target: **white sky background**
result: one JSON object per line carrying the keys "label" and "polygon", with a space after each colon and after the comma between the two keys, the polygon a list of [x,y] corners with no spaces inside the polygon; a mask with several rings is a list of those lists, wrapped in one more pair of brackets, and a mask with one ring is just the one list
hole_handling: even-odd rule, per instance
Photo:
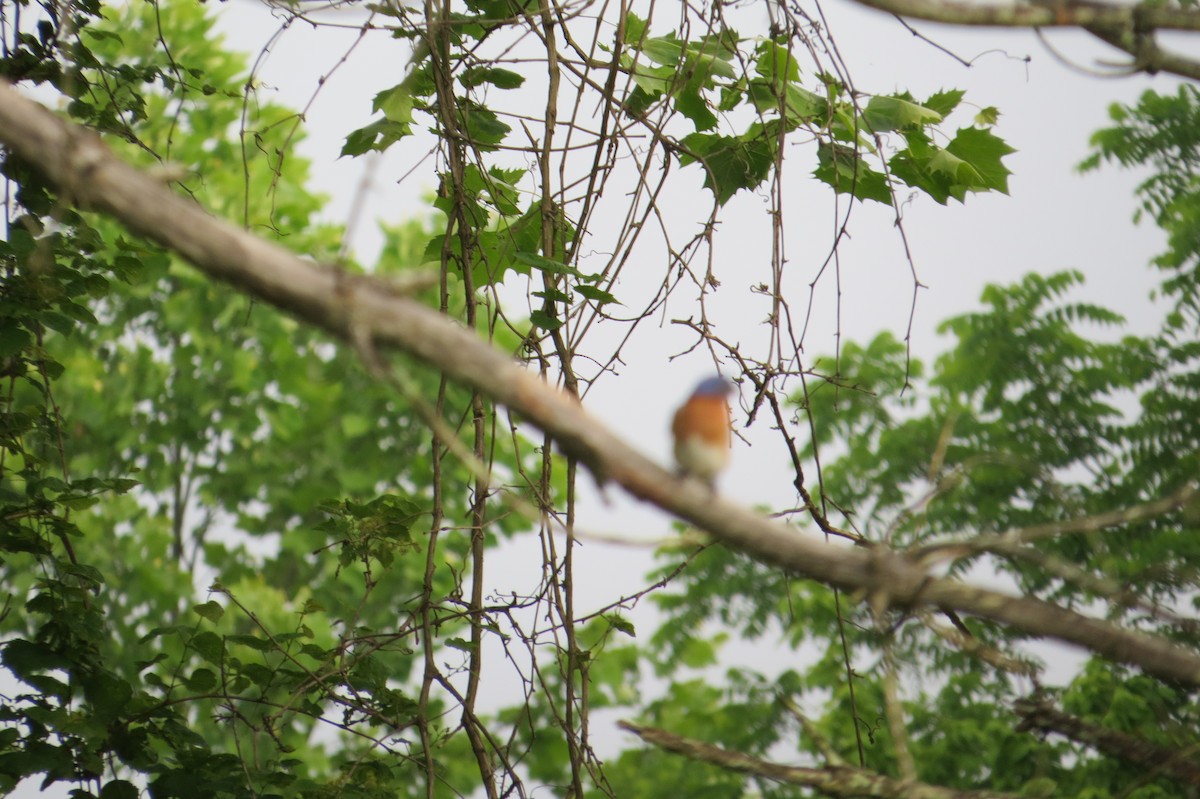
{"label": "white sky background", "polygon": [[[975,65],[969,68],[911,35],[894,18],[858,7],[848,0],[826,0],[824,13],[858,90],[883,93],[908,89],[918,100],[940,89],[966,89],[966,105],[999,107],[1002,115],[995,132],[1019,151],[1009,157],[1010,195],[975,195],[943,208],[922,194],[905,206],[905,225],[918,275],[928,289],[921,292],[913,325],[913,355],[930,363],[945,345],[934,332],[941,320],[977,308],[980,291],[987,282],[1011,283],[1030,271],[1084,270],[1089,281],[1078,295],[1128,315],[1133,331],[1155,326],[1147,296],[1157,278],[1145,264],[1162,246],[1162,235],[1152,226],[1133,227],[1135,176],[1112,167],[1080,176],[1074,166],[1086,155],[1088,135],[1107,124],[1110,102],[1132,103],[1149,85],[1164,93],[1176,91],[1173,78],[1102,78],[1063,65],[1028,31],[964,30],[914,22],[916,29]],[[299,149],[313,162],[314,188],[333,196],[326,218],[349,224],[356,193],[369,178],[364,217],[355,221],[354,250],[368,264],[380,242],[373,220],[397,221],[428,211],[422,198],[435,187],[431,162],[398,183],[421,153],[407,143],[382,158],[338,159],[346,133],[371,121],[370,98],[402,79],[408,57],[407,45],[380,33],[365,38],[326,82],[307,113],[308,138]],[[669,462],[668,423],[674,408],[714,366],[703,348],[671,362],[692,340],[660,316],[639,330],[636,346],[626,347],[619,376],[605,376],[585,398],[590,411],[654,458]],[[858,207],[850,226],[852,240],[842,246],[842,335],[862,343],[884,329],[903,339],[909,318],[912,279],[888,208]],[[251,0],[236,0],[221,8],[221,27],[233,48],[254,54],[273,43],[258,75],[278,102],[300,109],[357,38],[358,13],[328,18],[347,24],[347,30],[315,29],[298,22],[272,43],[280,24],[267,7]],[[767,302],[748,288],[769,278],[770,230],[766,197],[742,192],[724,209],[716,246],[718,333],[731,340],[751,341],[762,334]],[[791,171],[791,193],[786,213],[794,311],[802,312],[807,304],[807,282],[828,251],[835,222],[829,192],[810,177],[807,165]],[[763,423],[736,445],[733,466],[720,482],[722,493],[745,504],[782,508],[794,502],[790,467],[772,432]],[[582,614],[640,589],[653,562],[650,549],[592,542],[584,544],[578,575]],[[670,535],[671,520],[655,509],[624,499],[616,488],[601,502],[585,477],[587,495],[579,513],[583,531],[650,542]],[[540,551],[533,536],[506,545],[504,568],[491,567],[490,589],[530,588],[540,577]],[[1048,40],[1082,68],[1123,57],[1085,34],[1051,31]],[[834,350],[831,281],[820,287],[821,310],[806,340],[806,357]],[[711,206],[696,167],[696,206],[671,206],[672,214],[698,228]],[[624,331],[614,326],[589,333],[589,351],[604,354]],[[654,612],[644,603],[632,615],[640,633],[649,634]],[[613,293],[641,292],[636,271],[627,271]],[[668,307],[665,319],[694,313],[682,296]],[[792,144],[787,157],[808,165],[813,155]],[[948,134],[971,119],[961,111],[951,118]],[[661,281],[661,262],[647,267],[646,280]],[[737,660],[758,658],[751,649],[729,653]]]}

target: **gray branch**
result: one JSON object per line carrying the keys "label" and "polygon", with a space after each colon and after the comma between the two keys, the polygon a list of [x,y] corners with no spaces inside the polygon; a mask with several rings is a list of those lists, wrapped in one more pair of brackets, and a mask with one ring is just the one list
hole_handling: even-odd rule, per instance
{"label": "gray branch", "polygon": [[1200,8],[1145,2],[1136,5],[1092,2],[1085,0],[1046,0],[1042,2],[979,3],[968,0],[854,0],[860,4],[901,17],[962,26],[1025,28],[1072,27],[1084,30],[1133,57],[1127,69],[1150,73],[1165,72],[1200,81],[1200,60],[1187,58],[1162,49],[1153,38],[1156,31],[1168,30],[1200,32]]}
{"label": "gray branch", "polygon": [[915,781],[892,778],[863,769],[838,764],[821,767],[787,766],[697,740],[683,737],[664,730],[622,721],[619,726],[637,735],[647,742],[662,749],[697,761],[710,763],[724,769],[778,782],[812,787],[827,797],[870,797],[874,799],[1019,799],[1017,794],[986,790],[959,790]]}

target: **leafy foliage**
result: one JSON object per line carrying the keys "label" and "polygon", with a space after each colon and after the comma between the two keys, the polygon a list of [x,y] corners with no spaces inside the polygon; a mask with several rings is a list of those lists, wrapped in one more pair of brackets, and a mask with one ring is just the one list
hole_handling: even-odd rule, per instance
{"label": "leafy foliage", "polygon": [[[1196,507],[1095,529],[1055,527],[1159,497],[1196,478],[1200,438],[1194,304],[1200,240],[1171,235],[1169,252],[1156,260],[1166,272],[1162,292],[1173,300],[1158,334],[1112,338],[1125,324],[1120,314],[1068,298],[1083,282],[1078,272],[1028,276],[1015,286],[989,286],[981,310],[951,318],[940,328],[954,343],[929,371],[887,332],[864,346],[846,343],[838,356],[838,373],[813,380],[794,400],[812,421],[807,457],[821,456],[822,490],[843,525],[864,537],[929,555],[943,550],[954,574],[1005,580],[1025,593],[1069,607],[1102,608],[1105,617],[1162,634],[1194,650],[1200,643],[1192,618],[1200,577]],[[699,625],[716,618],[756,638],[815,643],[826,655],[804,674],[762,675],[776,692],[748,706],[749,691],[732,690],[726,706],[742,726],[773,717],[770,727],[740,749],[765,754],[787,736],[790,717],[774,715],[780,697],[817,712],[802,736],[802,749],[819,758],[821,737],[839,753],[855,752],[871,770],[899,774],[882,688],[886,650],[920,692],[909,705],[908,745],[922,781],[966,790],[980,785],[1021,795],[1166,797],[1191,795],[1190,779],[1160,766],[1194,752],[1200,708],[1198,693],[1092,657],[1074,676],[1019,638],[981,620],[965,620],[965,639],[946,622],[922,616],[877,620],[820,586],[799,584],[741,556],[713,548],[695,557],[673,591],[657,598],[668,619],[659,634],[666,660],[679,657]],[[1113,108],[1114,128],[1098,133],[1089,169],[1105,158],[1154,168],[1140,190],[1145,210],[1170,231],[1200,205],[1195,129],[1197,94],[1187,87],[1175,97],[1145,96],[1136,108]],[[1043,530],[1024,547],[1015,539],[951,554],[957,545],[995,532]],[[849,696],[838,641],[848,644],[857,696]],[[1030,711],[1030,707],[1057,707],[1055,722]],[[1150,762],[1133,756],[1143,746],[1158,747]],[[694,736],[720,742],[721,734],[705,731]]]}
{"label": "leafy foliage", "polygon": [[[367,375],[358,360],[273,310],[253,304],[104,222],[59,210],[35,173],[10,158],[5,173],[19,185],[27,216],[10,222],[3,304],[4,372],[12,387],[4,407],[5,575],[10,597],[28,596],[23,611],[6,617],[3,662],[25,688],[4,712],[11,729],[0,771],[10,789],[26,776],[97,784],[114,755],[117,774],[144,773],[155,796],[206,796],[254,790],[302,795],[324,783],[352,795],[390,794],[405,770],[374,755],[371,733],[326,752],[306,743],[317,725],[340,706],[343,728],[402,728],[412,724],[418,701],[388,684],[411,675],[413,623],[395,619],[438,616],[439,640],[461,635],[461,615],[454,605],[469,541],[441,545],[447,563],[427,589],[450,603],[437,610],[422,591],[426,538],[412,535],[413,524],[428,525],[435,502],[443,524],[454,526],[468,518],[462,492],[433,498],[429,440],[397,393]],[[244,63],[221,49],[202,7],[179,4],[160,17],[152,6],[130,9],[81,33],[95,65],[123,62],[122,70],[82,69],[76,76],[92,99],[102,85],[124,104],[119,108],[77,102],[70,110],[93,125],[105,114],[128,121],[126,157],[148,163],[166,155],[186,174],[182,186],[198,201],[308,254],[333,260],[341,232],[313,221],[321,200],[305,191],[305,162],[277,157],[296,137],[287,125],[292,113],[264,103],[248,121],[246,149],[223,135],[241,119]],[[518,471],[511,436],[492,451],[496,468]],[[488,536],[504,535],[522,526],[509,514],[489,527]],[[402,241],[429,231],[397,228],[392,251],[413,250]],[[443,480],[470,482],[467,469],[447,463]],[[215,576],[208,601],[191,602],[193,591]],[[261,751],[252,766],[234,753],[248,744]],[[118,779],[101,787],[102,796],[133,790]],[[376,789],[346,776],[376,770]],[[422,373],[417,385],[436,394],[438,377]],[[190,69],[179,81],[177,68],[159,42]],[[79,702],[88,720],[84,728],[72,717]],[[451,388],[448,406],[470,400]],[[44,233],[51,213],[59,232]],[[261,192],[270,202],[244,204]]]}

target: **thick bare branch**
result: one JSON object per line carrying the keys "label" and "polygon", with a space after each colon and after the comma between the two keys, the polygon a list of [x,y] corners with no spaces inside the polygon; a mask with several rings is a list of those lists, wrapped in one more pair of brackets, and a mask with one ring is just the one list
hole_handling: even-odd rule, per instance
{"label": "thick bare branch", "polygon": [[1133,664],[1159,677],[1200,686],[1200,655],[1162,638],[1130,630],[1031,598],[1012,596],[930,576],[916,561],[884,547],[840,547],[760,515],[717,496],[699,481],[679,479],[616,437],[570,397],[550,388],[503,353],[436,311],[394,290],[387,282],[316,265],[210,215],[157,180],[116,158],[97,136],[69,124],[5,84],[0,84],[0,142],[47,174],[66,202],[110,214],[130,229],[174,251],[203,271],[361,348],[384,347],[407,353],[520,413],[592,469],[599,479],[615,481],[630,493],[708,531],[727,544],[769,564],[859,594],[877,606],[946,608],[995,620],[1029,635],[1049,637],[1084,647],[1115,661]]}
{"label": "thick bare branch", "polygon": [[900,16],[957,25],[993,27],[1077,27],[1096,26],[1144,31],[1155,30],[1200,31],[1200,10],[1183,8],[1176,5],[1123,5],[1082,1],[981,3],[959,0],[855,0],[860,4]]}
{"label": "thick bare branch", "polygon": [[1082,29],[1133,57],[1127,69],[1150,73],[1165,72],[1200,81],[1200,60],[1190,59],[1162,49],[1154,39],[1155,32],[1165,30],[1200,31],[1200,9],[1147,3],[1131,5],[1090,2],[1086,0],[1052,0],[1045,2],[977,3],[969,0],[854,0],[860,4],[902,17],[962,26],[1025,28],[1071,27]]}
{"label": "thick bare branch", "polygon": [[918,782],[895,779],[862,769],[833,765],[819,768],[788,766],[763,760],[743,753],[725,749],[706,742],[682,737],[664,730],[622,721],[618,725],[636,734],[648,743],[668,751],[730,770],[780,782],[814,787],[824,795],[839,797],[877,797],[881,799],[1018,799],[1016,794],[985,790],[957,790]]}
{"label": "thick bare branch", "polygon": [[1151,34],[1120,26],[1087,25],[1083,28],[1098,38],[1132,56],[1134,60],[1129,66],[1131,70],[1151,73],[1164,72],[1195,80],[1200,82],[1200,60],[1186,58],[1162,49]]}

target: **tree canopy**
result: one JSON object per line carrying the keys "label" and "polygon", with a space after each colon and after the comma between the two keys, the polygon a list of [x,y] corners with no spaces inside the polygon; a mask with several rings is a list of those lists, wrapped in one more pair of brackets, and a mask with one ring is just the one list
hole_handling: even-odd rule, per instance
{"label": "tree canopy", "polygon": [[[0,3],[4,51],[0,111],[7,195],[0,306],[0,558],[5,590],[0,620],[0,791],[58,789],[77,797],[564,796],[1192,797],[1197,789],[1200,544],[1200,92],[1190,85],[1114,107],[1081,169],[1139,168],[1139,220],[1163,229],[1157,330],[1135,336],[1117,312],[1076,299],[1083,275],[1066,269],[986,288],[978,308],[945,320],[946,352],[927,363],[894,331],[810,357],[790,253],[793,182],[822,185],[838,222],[824,264],[803,280],[840,279],[837,255],[856,207],[885,207],[903,237],[905,202],[946,204],[1009,188],[998,110],[947,87],[927,97],[855,84],[818,12],[779,3],[757,22],[733,3],[647,10],[488,0],[347,6],[330,19],[302,6],[276,7],[288,24],[345,25],[394,41],[399,69],[344,139],[344,161],[406,147],[437,191],[389,225],[376,261],[360,264],[323,211],[297,147],[312,119],[270,101],[249,60],[223,46],[205,5],[166,0],[135,5]],[[621,379],[622,356],[670,318],[740,387],[734,425],[771,428],[790,463],[791,503],[755,510],[652,462],[589,415],[590,386]],[[581,596],[590,529],[580,467],[604,487],[650,501],[682,520],[635,595]],[[725,211],[746,194],[760,197],[773,244],[762,284],[724,284],[713,253]],[[770,309],[760,341],[742,344],[719,298],[749,289]],[[542,557],[531,586],[502,580],[506,541],[536,538]],[[632,623],[630,611],[643,600],[657,608],[654,630]],[[1083,652],[1065,671],[1042,638]],[[647,293],[631,288],[633,263],[654,275]],[[729,666],[730,642],[752,654],[752,665]]]}

